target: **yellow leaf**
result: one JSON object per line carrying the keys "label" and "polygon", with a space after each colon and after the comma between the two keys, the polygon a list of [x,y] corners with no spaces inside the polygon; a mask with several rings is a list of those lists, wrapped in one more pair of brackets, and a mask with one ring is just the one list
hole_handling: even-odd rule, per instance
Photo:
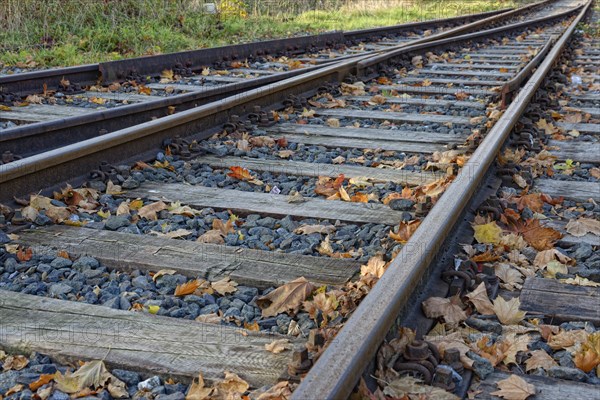
{"label": "yellow leaf", "polygon": [[272,353],[277,354],[292,348],[292,346],[290,343],[289,339],[283,338],[281,339],[277,339],[270,343],[264,345],[265,349],[266,350]]}
{"label": "yellow leaf", "polygon": [[157,314],[160,309],[160,306],[156,305],[152,305],[148,306],[148,312],[151,314]]}
{"label": "yellow leaf", "polygon": [[498,244],[501,239],[502,229],[497,225],[495,221],[493,221],[486,224],[478,225],[474,225],[473,228],[475,232],[474,236],[478,243],[494,244]]}

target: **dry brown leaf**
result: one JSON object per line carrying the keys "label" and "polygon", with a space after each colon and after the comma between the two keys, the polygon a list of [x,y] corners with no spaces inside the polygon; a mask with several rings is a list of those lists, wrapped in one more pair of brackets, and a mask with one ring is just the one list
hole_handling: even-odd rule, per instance
{"label": "dry brown leaf", "polygon": [[231,280],[231,279],[227,277],[215,282],[211,282],[211,286],[215,291],[223,296],[227,295],[227,294],[235,292],[237,289],[238,283],[235,283],[237,282]]}
{"label": "dry brown leaf", "polygon": [[421,220],[412,220],[408,222],[402,220],[399,225],[398,233],[395,233],[392,231],[389,232],[389,237],[403,244],[407,242],[421,224]]}
{"label": "dry brown leaf", "polygon": [[164,233],[156,231],[150,231],[149,234],[161,237],[165,237],[167,238],[174,239],[188,236],[193,233],[192,231],[184,229],[177,229],[177,230]]}
{"label": "dry brown leaf", "polygon": [[158,201],[147,205],[142,207],[138,211],[138,215],[142,218],[153,220],[157,220],[157,213],[164,210],[168,208],[166,204],[162,201]]}
{"label": "dry brown leaf", "polygon": [[195,290],[199,288],[201,283],[198,279],[194,279],[196,280],[191,280],[183,284],[179,285],[176,287],[174,295],[177,296],[184,296],[188,295],[193,294]]}
{"label": "dry brown leaf", "polygon": [[547,370],[550,368],[558,365],[554,359],[544,350],[540,349],[541,350],[535,350],[531,352],[531,357],[525,362],[526,366],[526,371],[534,370],[540,368]]}
{"label": "dry brown leaf", "polygon": [[510,300],[506,301],[499,295],[493,302],[494,307],[494,311],[496,315],[502,324],[512,325],[513,324],[518,324],[524,317],[526,313],[519,310],[520,304],[520,299],[517,297]]}
{"label": "dry brown leaf", "polygon": [[321,315],[324,319],[322,324],[326,325],[328,321],[338,317],[337,309],[339,305],[339,301],[336,297],[335,293],[327,293],[319,292],[314,296],[312,300],[303,302],[303,307],[309,314],[311,318],[316,321],[318,312],[320,311]]}
{"label": "dry brown leaf", "polygon": [[526,382],[523,378],[513,374],[509,376],[509,378],[499,381],[496,384],[500,390],[490,393],[492,395],[501,397],[507,400],[524,400],[531,396],[536,394],[535,386]]}
{"label": "dry brown leaf", "polygon": [[587,218],[580,218],[576,220],[571,220],[567,223],[566,227],[566,231],[573,236],[580,237],[590,233],[600,237],[600,221],[595,219]]}
{"label": "dry brown leaf", "polygon": [[198,237],[197,242],[203,243],[218,244],[224,244],[224,237],[221,231],[213,229],[206,232],[202,235]]}
{"label": "dry brown leaf", "polygon": [[429,318],[436,318],[443,317],[446,322],[450,324],[456,324],[467,319],[467,316],[462,307],[462,303],[459,296],[457,295],[450,298],[431,297],[422,303],[422,308],[425,315]]}
{"label": "dry brown leaf", "polygon": [[376,257],[371,257],[366,265],[362,265],[360,274],[363,276],[370,274],[378,278],[382,277],[385,271],[387,264],[383,259],[382,256],[374,256]]}
{"label": "dry brown leaf", "polygon": [[580,349],[574,354],[573,360],[576,367],[588,373],[600,365],[600,332],[596,332],[588,335],[587,341],[583,342]]}
{"label": "dry brown leaf", "polygon": [[4,371],[14,370],[18,371],[23,369],[29,364],[29,360],[25,356],[21,355],[9,355],[4,359],[3,368]]}
{"label": "dry brown leaf", "polygon": [[556,241],[563,236],[560,232],[548,227],[544,227],[540,225],[540,221],[537,219],[527,220],[524,228],[521,233],[526,241],[534,248],[539,251],[551,249]]}
{"label": "dry brown leaf", "polygon": [[289,340],[290,339],[283,338],[281,339],[277,339],[270,343],[264,345],[265,349],[266,350],[272,353],[277,354],[292,348],[292,346]]}
{"label": "dry brown leaf", "polygon": [[236,399],[240,397],[240,395],[247,391],[250,387],[249,384],[234,373],[225,370],[225,378],[221,381],[215,384],[214,386],[218,391],[221,394],[227,399]]}
{"label": "dry brown leaf", "polygon": [[198,381],[194,380],[191,384],[185,399],[188,400],[208,400],[213,392],[212,388],[205,387],[204,379],[201,373],[199,375]]}
{"label": "dry brown leaf", "polygon": [[266,295],[261,297],[256,300],[257,305],[262,309],[262,317],[269,317],[274,316],[280,313],[286,313],[293,315],[298,312],[302,304],[314,289],[314,285],[308,281],[304,277],[300,277],[281,286]]}
{"label": "dry brown leaf", "polygon": [[565,255],[556,249],[551,249],[538,252],[534,260],[533,265],[539,268],[543,268],[549,263],[553,261],[558,261],[561,263],[568,263],[572,261],[571,258]]}
{"label": "dry brown leaf", "polygon": [[326,234],[330,234],[336,231],[336,227],[330,224],[325,225],[317,224],[315,225],[302,225],[294,230],[294,233],[299,234],[308,235],[314,233]]}
{"label": "dry brown leaf", "polygon": [[289,381],[281,381],[267,390],[267,391],[262,393],[258,396],[257,400],[285,400],[291,398],[292,392],[289,386]]}
{"label": "dry brown leaf", "polygon": [[112,195],[119,195],[123,193],[122,187],[119,185],[114,184],[110,179],[107,183],[106,193]]}
{"label": "dry brown leaf", "polygon": [[508,264],[500,263],[495,266],[495,273],[502,282],[501,286],[506,289],[512,291],[516,289],[521,289],[523,281],[521,273],[517,269],[513,268]]}
{"label": "dry brown leaf", "polygon": [[493,305],[490,300],[488,296],[484,282],[482,282],[474,291],[466,295],[469,301],[473,303],[480,314],[487,315],[494,315]]}
{"label": "dry brown leaf", "polygon": [[178,272],[177,271],[172,269],[162,269],[155,273],[152,277],[153,281],[155,281],[162,276],[169,275],[173,275]]}
{"label": "dry brown leaf", "polygon": [[555,350],[560,349],[567,349],[572,348],[588,340],[588,334],[585,330],[581,330],[559,331],[559,334],[550,334],[548,337],[547,342],[550,347]]}

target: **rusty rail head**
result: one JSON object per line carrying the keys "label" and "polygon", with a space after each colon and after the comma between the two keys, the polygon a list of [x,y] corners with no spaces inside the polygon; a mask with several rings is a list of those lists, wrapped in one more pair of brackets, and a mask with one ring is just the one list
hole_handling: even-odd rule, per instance
{"label": "rusty rail head", "polygon": [[509,106],[462,169],[456,179],[442,196],[430,213],[390,265],[386,272],[359,306],[333,341],[321,355],[318,360],[292,395],[292,399],[298,400],[315,399],[346,399],[351,393],[355,385],[368,364],[374,357],[381,343],[410,298],[414,288],[421,279],[459,218],[468,199],[474,194],[501,147],[572,34],[577,24],[589,9],[592,0],[589,0],[576,18],[552,48],[545,59],[523,88],[521,96]]}

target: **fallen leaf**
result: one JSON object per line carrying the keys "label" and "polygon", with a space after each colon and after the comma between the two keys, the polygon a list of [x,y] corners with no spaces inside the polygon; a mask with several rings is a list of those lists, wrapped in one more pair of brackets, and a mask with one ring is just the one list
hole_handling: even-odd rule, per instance
{"label": "fallen leaf", "polygon": [[188,236],[192,234],[193,232],[189,230],[183,229],[177,229],[177,230],[164,233],[156,231],[150,231],[149,234],[157,236],[169,238],[174,239]]}
{"label": "fallen leaf", "polygon": [[565,264],[571,262],[572,260],[571,258],[565,255],[558,250],[553,248],[554,249],[544,250],[537,253],[533,263],[534,267],[543,268],[549,263],[553,261],[558,261]]}
{"label": "fallen leaf", "polygon": [[293,204],[302,203],[306,201],[306,200],[299,192],[295,191],[286,198],[287,202]]}
{"label": "fallen leaf", "polygon": [[292,348],[292,346],[289,340],[290,339],[283,338],[281,339],[277,339],[270,343],[264,345],[265,349],[266,350],[272,353],[277,354]]}
{"label": "fallen leaf", "polygon": [[580,277],[579,275],[575,275],[575,278],[561,279],[559,281],[567,284],[583,286],[594,287],[600,287],[600,282],[598,282],[592,281],[586,278]]}
{"label": "fallen leaf", "polygon": [[237,289],[236,287],[238,284],[230,279],[231,278],[227,277],[215,282],[211,282],[211,286],[215,291],[223,296],[227,295],[227,294],[235,292]]}
{"label": "fallen leaf", "polygon": [[395,233],[392,231],[389,232],[389,237],[403,244],[407,242],[421,224],[421,220],[412,220],[407,222],[405,221],[401,221],[398,229],[398,233]]}
{"label": "fallen leaf", "polygon": [[200,372],[197,382],[195,379],[192,383],[186,395],[185,400],[206,400],[210,399],[214,388],[209,388],[205,387],[204,379]]}
{"label": "fallen leaf", "polygon": [[569,221],[566,226],[566,231],[573,236],[580,237],[592,232],[593,235],[600,236],[600,221],[595,219],[587,218],[577,218],[579,219]]}
{"label": "fallen leaf", "polygon": [[536,390],[534,385],[528,383],[519,376],[512,374],[506,379],[498,381],[496,384],[500,390],[489,393],[492,395],[501,397],[507,400],[524,400],[531,396],[536,394]]}
{"label": "fallen leaf", "polygon": [[214,313],[209,313],[211,314],[206,314],[198,316],[195,320],[199,322],[215,324],[220,324],[222,319],[220,316]]}
{"label": "fallen leaf", "polygon": [[229,168],[231,172],[227,174],[228,176],[239,180],[243,180],[255,184],[259,186],[263,185],[263,182],[259,180],[254,176],[246,169],[242,167],[238,166],[233,166]]}
{"label": "fallen leaf", "polygon": [[556,241],[562,237],[562,234],[556,230],[548,227],[544,227],[540,225],[540,220],[536,219],[526,221],[524,229],[520,232],[526,241],[534,248],[539,251],[551,249]]}
{"label": "fallen leaf", "polygon": [[213,229],[206,232],[198,237],[197,242],[203,243],[216,244],[225,244],[224,237],[221,231]]}
{"label": "fallen leaf", "polygon": [[523,319],[526,313],[519,310],[520,304],[520,299],[517,297],[512,299],[508,301],[504,300],[500,295],[493,302],[494,311],[496,315],[502,324],[512,325],[517,324]]}
{"label": "fallen leaf", "polygon": [[58,371],[54,379],[57,385],[55,386],[60,390],[69,394],[77,393],[83,390],[91,387],[96,389],[105,385],[108,380],[117,380],[114,376],[107,371],[103,361],[97,360],[94,361],[86,362],[76,371],[72,373],[67,372],[64,376]]}
{"label": "fallen leaf", "polygon": [[326,120],[326,125],[333,128],[338,128],[340,127],[340,123],[339,119],[334,118],[330,118]]}
{"label": "fallen leaf", "polygon": [[429,318],[436,318],[443,317],[446,322],[450,324],[456,324],[467,319],[467,316],[462,307],[462,303],[459,296],[457,295],[450,298],[432,297],[429,298],[422,303],[423,313]]}
{"label": "fallen leaf", "polygon": [[587,341],[583,342],[579,351],[574,354],[573,359],[576,367],[588,373],[598,366],[600,363],[600,332],[596,332],[588,335]]}
{"label": "fallen leaf", "polygon": [[19,371],[26,367],[29,363],[29,360],[25,356],[21,355],[9,355],[4,360],[3,367],[3,371],[7,371],[12,370]]}
{"label": "fallen leaf", "polygon": [[8,397],[14,394],[21,392],[25,387],[23,384],[17,384],[8,389],[9,390],[4,394]]}
{"label": "fallen leaf", "polygon": [[257,400],[285,400],[291,398],[292,392],[289,386],[289,381],[281,381],[264,392],[258,396]]}
{"label": "fallen leaf", "polygon": [[508,264],[500,263],[495,266],[495,273],[502,282],[501,286],[506,289],[512,291],[516,289],[521,289],[523,281],[521,273],[517,269],[513,268]]}
{"label": "fallen leaf", "polygon": [[485,315],[495,315],[493,305],[490,300],[488,296],[484,282],[482,282],[474,291],[466,295],[467,299],[472,303],[473,303],[479,313]]}
{"label": "fallen leaf", "polygon": [[162,269],[155,273],[152,277],[153,281],[155,281],[162,276],[169,275],[173,275],[177,273],[177,271],[172,269]]}
{"label": "fallen leaf", "polygon": [[143,218],[150,220],[157,220],[157,213],[164,210],[168,208],[166,204],[162,201],[158,201],[147,205],[142,207],[138,211],[138,215]]}
{"label": "fallen leaf", "polygon": [[199,288],[201,282],[197,279],[193,280],[191,280],[187,282],[180,285],[177,285],[174,295],[177,296],[184,296],[192,294],[195,290]]}
{"label": "fallen leaf", "polygon": [[229,399],[236,399],[240,398],[240,395],[247,391],[250,386],[247,382],[242,379],[237,375],[229,371],[225,371],[225,378],[219,382],[214,385],[220,394],[225,394],[224,398]]}
{"label": "fallen leaf", "polygon": [[22,262],[30,261],[33,256],[33,251],[31,247],[24,249],[20,246],[17,253],[17,259]]}
{"label": "fallen leaf", "polygon": [[457,400],[460,398],[441,388],[428,385],[413,376],[402,376],[391,381],[384,388],[383,393],[386,399],[425,399],[448,400]]}
{"label": "fallen leaf", "polygon": [[363,276],[369,275],[370,274],[378,278],[382,277],[385,271],[387,264],[382,258],[382,256],[375,256],[370,258],[366,265],[362,265],[360,274]]}
{"label": "fallen leaf", "polygon": [[299,234],[307,235],[315,233],[326,234],[330,234],[336,231],[336,227],[330,224],[325,225],[319,224],[314,225],[302,225],[294,230],[294,233]]}
{"label": "fallen leaf", "polygon": [[473,229],[475,233],[474,236],[475,240],[479,243],[494,244],[498,244],[501,238],[502,230],[496,223],[497,222],[493,221],[485,224],[475,225],[474,224]]}
{"label": "fallen leaf", "polygon": [[534,370],[540,368],[547,370],[550,368],[558,365],[554,359],[544,350],[535,350],[531,352],[531,357],[525,361],[526,367],[526,371]]}
{"label": "fallen leaf", "polygon": [[281,286],[266,295],[261,297],[256,300],[257,305],[262,309],[262,317],[269,317],[282,313],[287,313],[292,316],[297,313],[301,305],[312,292],[315,286],[303,277],[300,277]]}

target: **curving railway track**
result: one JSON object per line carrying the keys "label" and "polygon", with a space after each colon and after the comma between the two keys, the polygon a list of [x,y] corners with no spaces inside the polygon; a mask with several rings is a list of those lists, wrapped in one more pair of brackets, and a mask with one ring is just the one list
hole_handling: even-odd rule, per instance
{"label": "curving railway track", "polygon": [[[112,397],[201,398],[248,395],[252,398],[398,398],[420,394],[440,399],[439,387],[463,397],[488,398],[512,376],[534,385],[534,398],[547,399],[573,394],[595,396],[597,379],[578,359],[600,320],[592,303],[598,295],[596,287],[567,285],[560,278],[597,283],[598,213],[598,97],[598,38],[575,29],[586,18],[598,24],[590,2],[564,0],[543,3],[499,24],[472,31],[459,28],[447,39],[443,29],[424,40],[397,39],[388,49],[345,47],[339,58],[243,92],[147,122],[106,129],[105,134],[75,139],[63,148],[44,143],[29,156],[0,165],[1,202],[4,250],[0,250],[0,346],[11,353],[33,351],[50,356],[60,372],[73,360],[102,360],[114,374],[95,386],[95,395]],[[563,346],[546,353],[556,364],[519,378],[532,351],[548,351],[551,337],[580,329],[578,346],[568,360]],[[482,302],[505,302],[517,298],[528,316],[508,324],[505,314],[483,310]],[[26,390],[80,394],[83,387],[70,392],[59,375]],[[459,309],[431,310],[430,297],[443,304],[448,295]],[[504,343],[517,348],[511,358],[494,352]],[[559,300],[586,297],[576,310]],[[24,370],[32,376],[46,363],[37,360]],[[206,388],[190,383],[199,373],[208,381]],[[480,285],[484,290],[479,303],[471,300]],[[489,227],[497,237],[480,236]],[[560,384],[559,395],[546,389]],[[14,356],[6,369],[16,371]],[[541,244],[537,236],[551,235]]]}

